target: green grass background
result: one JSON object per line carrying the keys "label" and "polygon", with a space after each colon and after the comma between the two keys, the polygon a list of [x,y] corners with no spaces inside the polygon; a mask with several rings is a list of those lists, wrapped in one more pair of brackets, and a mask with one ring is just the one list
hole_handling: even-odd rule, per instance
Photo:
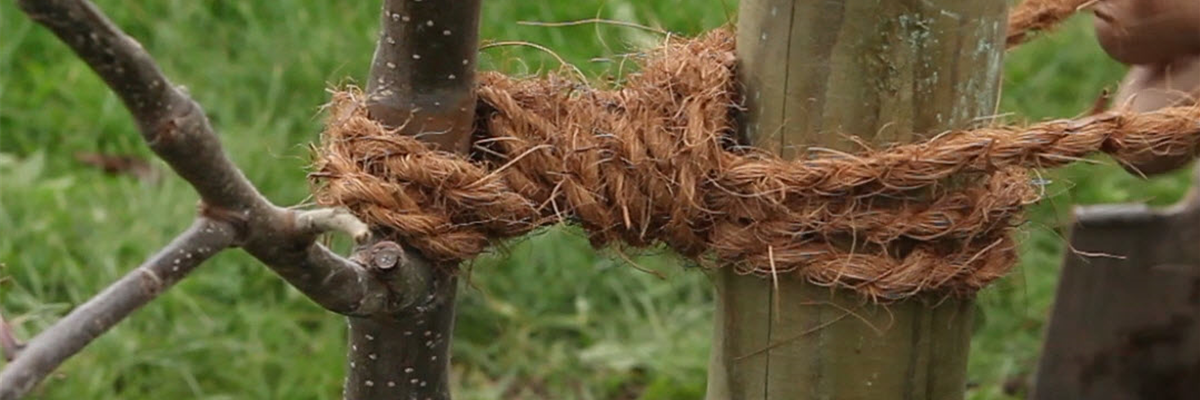
{"label": "green grass background", "polygon": [[[151,156],[119,101],[49,33],[26,20],[10,1],[0,1],[0,307],[28,338],[132,268],[190,224],[197,199],[188,186],[168,173],[159,183],[145,183],[126,176],[110,176],[72,160],[79,151]],[[455,391],[461,399],[522,398],[700,398],[703,392],[713,306],[710,285],[702,274],[665,254],[640,254],[637,262],[668,275],[665,281],[625,266],[619,257],[593,251],[577,231],[560,227],[517,242],[504,254],[480,258],[461,297],[454,349]],[[366,75],[377,29],[378,1],[352,1],[106,0],[96,2],[158,58],[165,71],[204,105],[233,158],[274,202],[293,205],[306,199],[307,144],[316,140],[327,87]],[[229,251],[209,262],[190,278],[70,360],[35,394],[34,399],[335,398],[341,390],[345,336],[344,319],[321,310],[241,252]],[[1022,230],[1022,262],[1015,274],[983,292],[970,361],[971,399],[1003,399],[1005,382],[1018,382],[1033,371],[1064,245],[1064,228],[1073,204],[1145,201],[1163,205],[1180,197],[1188,183],[1184,172],[1146,182],[1130,176],[1103,159],[1103,164],[1047,172],[1049,198],[1032,211],[1032,220]],[[548,46],[589,73],[599,75],[616,65],[606,58],[656,43],[656,37],[635,29],[600,26],[557,28],[518,26],[516,21],[557,21],[599,17],[632,21],[691,35],[726,23],[736,8],[736,0],[577,0],[569,1],[484,1],[483,39],[524,40]],[[1059,32],[1008,54],[1003,110],[1018,121],[1070,116],[1086,110],[1101,89],[1115,86],[1124,69],[1101,54],[1084,19],[1077,19]],[[557,67],[554,59],[536,51],[510,47],[485,51],[483,67],[529,74]]]}

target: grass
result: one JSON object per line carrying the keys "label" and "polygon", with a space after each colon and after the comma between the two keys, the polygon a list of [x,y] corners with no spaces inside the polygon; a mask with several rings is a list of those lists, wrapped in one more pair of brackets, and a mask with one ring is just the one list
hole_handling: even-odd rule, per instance
{"label": "grass", "polygon": [[[188,225],[197,200],[186,184],[168,174],[157,183],[106,174],[72,160],[76,151],[150,156],[121,104],[90,71],[49,34],[25,19],[8,0],[0,3],[0,309],[19,324],[22,337],[31,336],[123,274]],[[644,399],[700,398],[704,389],[713,304],[707,279],[670,256],[642,255],[637,262],[667,274],[665,281],[624,266],[619,257],[592,251],[578,231],[551,229],[473,263],[470,285],[462,294],[454,348],[455,388],[460,399],[549,397],[591,399],[620,397],[634,390]],[[168,74],[204,105],[232,156],[270,198],[283,205],[305,200],[306,144],[316,140],[326,87],[366,73],[377,27],[377,2],[106,0],[97,3],[156,56]],[[339,393],[343,373],[344,321],[319,309],[241,252],[227,252],[68,362],[34,397],[47,399],[104,398],[152,399],[173,398],[333,398]],[[1146,182],[1129,176],[1110,164],[1069,168],[1049,174],[1051,199],[1035,208],[1022,240],[1022,263],[1016,274],[980,295],[980,320],[970,360],[971,399],[1004,399],[1003,383],[1033,370],[1063,248],[1063,234],[1071,205],[1136,201],[1166,204],[1180,197],[1188,185],[1184,172]],[[516,25],[516,20],[557,21],[604,16],[692,34],[724,24],[736,7],[734,0],[581,0],[570,2],[486,1],[482,34],[485,40],[522,40],[543,44],[593,76],[614,66],[601,58],[653,43],[654,35],[634,29],[599,26],[553,28]],[[1030,120],[1073,115],[1088,107],[1100,89],[1117,83],[1123,68],[1104,57],[1080,19],[1057,33],[1009,54],[1003,111]],[[554,58],[528,48],[489,49],[482,57],[484,67],[530,74],[557,66]]]}

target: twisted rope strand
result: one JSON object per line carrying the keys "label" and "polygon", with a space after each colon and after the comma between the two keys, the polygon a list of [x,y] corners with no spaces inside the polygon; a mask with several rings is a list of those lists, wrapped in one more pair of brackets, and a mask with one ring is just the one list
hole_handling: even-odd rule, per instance
{"label": "twisted rope strand", "polygon": [[1051,30],[1068,18],[1098,0],[1025,0],[1012,9],[1009,14],[1006,44],[1010,50],[1029,40],[1035,32],[1042,32]]}
{"label": "twisted rope strand", "polygon": [[1118,110],[1078,119],[1050,121],[1026,126],[995,126],[947,133],[917,144],[898,145],[854,155],[816,153],[794,160],[736,147],[733,115],[738,103],[734,81],[733,35],[720,29],[692,40],[673,40],[649,54],[640,71],[615,90],[597,90],[555,75],[542,79],[515,79],[492,73],[481,75],[478,93],[481,104],[475,152],[470,157],[437,151],[413,138],[387,130],[369,118],[361,93],[354,90],[335,93],[313,176],[319,204],[346,207],[387,236],[410,245],[433,260],[449,263],[469,259],[486,250],[491,241],[519,236],[539,227],[562,222],[581,224],[596,247],[619,241],[637,247],[664,243],[690,258],[712,256],[740,272],[767,275],[793,272],[816,284],[849,288],[876,299],[899,299],[922,291],[968,295],[1005,274],[1015,262],[1012,231],[1021,221],[1021,209],[1038,199],[1027,169],[1059,167],[1100,151],[1133,166],[1158,157],[1195,156],[1200,142],[1200,108],[1182,107],[1141,114]]}

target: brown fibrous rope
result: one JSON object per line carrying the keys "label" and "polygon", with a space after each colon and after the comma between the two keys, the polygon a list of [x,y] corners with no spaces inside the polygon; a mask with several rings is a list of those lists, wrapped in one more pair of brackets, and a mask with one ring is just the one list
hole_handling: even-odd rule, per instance
{"label": "brown fibrous rope", "polygon": [[496,241],[520,236],[540,227],[569,221],[583,227],[596,247],[618,242],[637,247],[665,244],[688,258],[718,261],[741,272],[763,275],[796,274],[816,284],[849,288],[877,300],[892,300],[928,292],[967,296],[1007,273],[1016,262],[1012,231],[1022,222],[1021,209],[1040,198],[1029,169],[1059,167],[1100,151],[1134,166],[1154,157],[1195,155],[1200,137],[1200,108],[1185,107],[1140,114],[1117,110],[1077,119],[1044,122],[1026,126],[995,126],[945,133],[921,143],[897,145],[852,155],[815,152],[792,160],[737,145],[734,118],[738,102],[734,80],[733,34],[719,29],[692,40],[673,40],[649,53],[639,73],[628,76],[622,87],[601,91],[555,74],[539,79],[516,79],[493,73],[482,74],[477,90],[481,106],[471,155],[447,153],[370,120],[361,92],[350,90],[335,92],[313,175],[319,204],[346,207],[388,237],[407,244],[431,259],[448,265],[475,257]]}
{"label": "brown fibrous rope", "polygon": [[1082,9],[1097,2],[1097,0],[1024,0],[1010,11],[1006,41],[1007,47],[1013,48],[1029,40],[1034,33],[1052,30],[1062,22]]}

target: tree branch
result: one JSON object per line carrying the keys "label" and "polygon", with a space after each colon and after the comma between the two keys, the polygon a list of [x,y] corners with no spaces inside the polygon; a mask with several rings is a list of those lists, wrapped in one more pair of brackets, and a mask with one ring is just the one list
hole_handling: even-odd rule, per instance
{"label": "tree branch", "polygon": [[149,260],[70,313],[26,344],[10,364],[0,372],[0,400],[12,400],[21,397],[62,363],[133,312],[154,299],[161,293],[181,280],[204,261],[232,245],[235,239],[235,232],[231,224],[203,217],[196,220],[192,226]]}
{"label": "tree branch", "polygon": [[352,237],[358,242],[364,241],[370,234],[369,227],[354,216],[346,208],[337,208],[335,209],[323,209],[304,211],[299,213],[296,218],[300,231],[312,234],[318,234],[326,232],[342,232]]}
{"label": "tree branch", "polygon": [[293,221],[265,221],[260,228],[250,230],[258,234],[253,235],[242,245],[246,251],[265,264],[290,284],[315,302],[330,311],[349,316],[370,314],[386,308],[389,294],[385,283],[373,277],[365,267],[338,255],[315,242],[316,235],[297,228]]}
{"label": "tree branch", "polygon": [[[398,307],[409,307],[429,292],[395,293],[391,290],[403,288],[396,282],[422,282],[425,274],[407,278],[397,276],[415,268],[429,271],[429,265],[404,263],[406,267],[372,271],[365,266],[338,256],[316,242],[318,236],[327,231],[343,231],[363,242],[370,234],[366,226],[342,210],[296,211],[275,206],[263,196],[226,155],[202,108],[183,91],[172,84],[139,43],[124,33],[87,0],[15,0],[25,13],[59,37],[107,83],[132,113],[146,143],[200,194],[201,216],[192,228],[157,255],[33,339],[20,353],[20,357],[0,371],[0,400],[14,399],[26,393],[56,367],[129,314],[184,277],[194,266],[223,248],[240,246],[311,299],[328,310],[351,316],[396,315]],[[6,354],[19,347],[11,335],[4,337]]]}
{"label": "tree branch", "polygon": [[121,99],[133,115],[144,138],[151,148],[196,189],[205,203],[210,207],[234,211],[243,211],[263,206],[266,201],[226,156],[201,107],[167,79],[151,57],[138,42],[120,30],[91,3],[83,0],[18,0],[19,7],[32,19],[51,30],[97,73]]}
{"label": "tree branch", "polygon": [[147,144],[199,193],[208,215],[235,223],[239,245],[317,303],[334,312],[353,314],[372,307],[385,285],[371,280],[364,269],[315,243],[316,236],[323,230],[349,228],[355,231],[356,238],[362,239],[361,226],[347,225],[348,216],[313,219],[314,213],[298,220],[299,212],[277,207],[264,198],[227,156],[201,107],[167,79],[143,47],[113,24],[99,9],[86,0],[17,0],[19,7],[34,20],[51,30],[97,73],[122,100],[135,119]]}

